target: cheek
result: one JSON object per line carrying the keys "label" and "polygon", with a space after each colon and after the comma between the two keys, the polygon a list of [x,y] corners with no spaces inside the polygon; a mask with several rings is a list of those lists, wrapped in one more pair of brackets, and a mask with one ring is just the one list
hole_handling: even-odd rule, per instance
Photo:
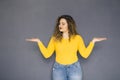
{"label": "cheek", "polygon": [[66,24],[65,29],[68,30],[68,26]]}

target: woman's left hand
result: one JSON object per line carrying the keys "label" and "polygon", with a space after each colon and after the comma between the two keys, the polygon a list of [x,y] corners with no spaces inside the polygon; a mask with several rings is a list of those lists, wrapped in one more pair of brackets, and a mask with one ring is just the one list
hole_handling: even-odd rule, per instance
{"label": "woman's left hand", "polygon": [[100,42],[108,39],[105,37],[99,37],[97,38],[93,38],[92,42],[94,43],[96,42]]}

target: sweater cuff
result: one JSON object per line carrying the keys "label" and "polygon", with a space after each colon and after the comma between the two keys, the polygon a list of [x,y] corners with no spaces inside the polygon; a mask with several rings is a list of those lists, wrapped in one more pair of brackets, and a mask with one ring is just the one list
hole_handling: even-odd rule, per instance
{"label": "sweater cuff", "polygon": [[95,42],[94,44],[91,40],[90,44],[94,46],[95,44]]}

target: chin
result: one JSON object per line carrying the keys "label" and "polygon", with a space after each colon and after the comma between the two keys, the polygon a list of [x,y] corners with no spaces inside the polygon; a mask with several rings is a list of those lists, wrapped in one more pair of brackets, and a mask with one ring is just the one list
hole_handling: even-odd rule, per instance
{"label": "chin", "polygon": [[62,32],[64,31],[60,30],[58,31]]}

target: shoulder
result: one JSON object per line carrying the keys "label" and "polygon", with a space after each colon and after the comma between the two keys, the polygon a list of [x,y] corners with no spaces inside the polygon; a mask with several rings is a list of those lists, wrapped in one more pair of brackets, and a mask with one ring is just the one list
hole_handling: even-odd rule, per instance
{"label": "shoulder", "polygon": [[56,37],[52,36],[51,35],[50,40],[55,40],[55,38]]}
{"label": "shoulder", "polygon": [[84,40],[81,35],[76,35],[75,38],[76,42],[80,43],[84,41]]}
{"label": "shoulder", "polygon": [[50,40],[54,42],[58,41],[57,40],[54,36],[51,36]]}
{"label": "shoulder", "polygon": [[83,40],[82,36],[78,34],[73,36],[72,35],[72,40],[79,41]]}
{"label": "shoulder", "polygon": [[78,34],[79,35],[75,35],[75,38],[78,39],[82,39],[82,36]]}

